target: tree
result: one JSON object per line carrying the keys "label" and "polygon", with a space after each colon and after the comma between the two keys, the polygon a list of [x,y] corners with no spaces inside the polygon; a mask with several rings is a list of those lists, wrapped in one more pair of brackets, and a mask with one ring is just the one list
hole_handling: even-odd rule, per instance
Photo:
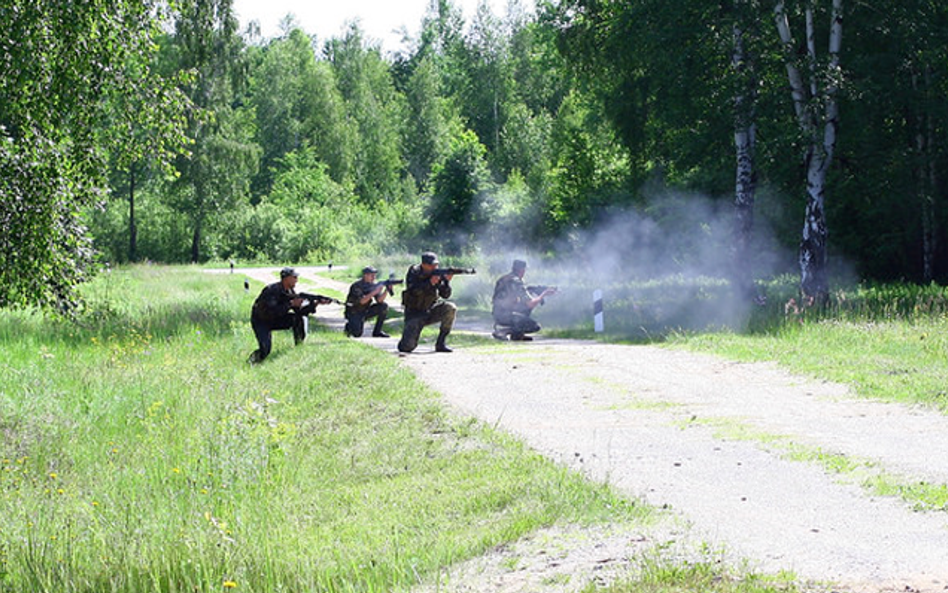
{"label": "tree", "polygon": [[[141,103],[140,123],[148,127],[162,121],[173,128],[184,103],[175,93],[162,95],[163,81],[153,70],[127,67],[150,63],[158,28],[158,3],[150,0],[117,0],[108,4],[93,2],[38,2],[34,0],[8,0],[0,4],[0,20],[5,24],[0,43],[0,224],[4,230],[0,238],[0,306],[23,307],[33,305],[64,308],[76,301],[76,286],[91,275],[94,257],[90,237],[80,218],[85,209],[101,203],[107,193],[107,153],[126,154],[132,142],[110,142],[109,135],[122,137],[122,132],[97,125],[106,115],[107,105],[117,103],[121,97],[160,95],[162,100]],[[161,151],[174,148],[169,144],[157,149]]]}
{"label": "tree", "polygon": [[435,169],[433,177],[433,187],[429,215],[429,233],[443,240],[445,252],[454,255],[469,247],[478,228],[488,222],[483,209],[484,193],[487,188],[488,178],[484,157],[486,150],[472,131],[467,130],[452,139],[450,151],[444,162]]}
{"label": "tree", "polygon": [[753,294],[751,268],[747,265],[750,260],[750,246],[754,223],[754,209],[757,179],[755,160],[757,133],[757,97],[759,82],[756,71],[757,61],[750,44],[752,36],[751,31],[755,29],[750,9],[752,3],[747,0],[735,0],[734,8],[736,13],[733,25],[733,42],[732,65],[738,88],[734,94],[734,137],[736,164],[735,203],[737,226],[735,239],[734,278],[741,294],[749,296]]}
{"label": "tree", "polygon": [[406,109],[403,96],[396,91],[390,70],[380,56],[378,48],[364,45],[362,31],[354,24],[342,39],[333,39],[327,46],[328,58],[332,65],[340,91],[346,103],[348,114],[358,126],[354,178],[357,195],[369,205],[401,199],[402,192],[401,177],[405,167],[401,154],[400,145]]}
{"label": "tree", "polygon": [[[141,81],[150,79],[154,64],[130,60],[123,65],[125,85],[121,93],[112,93],[107,97],[105,119],[99,123],[104,135],[112,139],[110,154],[114,181],[112,185],[113,193],[123,192],[128,201],[128,247],[126,256],[128,261],[138,261],[138,227],[136,215],[136,191],[152,170],[168,177],[174,176],[173,157],[187,155],[188,139],[185,133],[187,123],[184,111],[167,108],[176,104],[186,105],[187,101],[179,86],[187,83],[188,73],[179,72],[177,76],[161,79],[161,84],[142,85]],[[158,111],[150,106],[166,106]]]}
{"label": "tree", "polygon": [[191,220],[191,262],[200,261],[202,234],[208,221],[248,196],[250,176],[256,173],[259,147],[252,142],[252,127],[236,98],[246,80],[241,59],[241,42],[236,33],[237,21],[232,14],[232,0],[190,0],[181,4],[175,23],[175,44],[179,69],[194,71],[194,80],[184,90],[197,108],[189,114],[189,136],[194,144],[190,156],[179,158],[177,164],[180,175],[171,205]]}
{"label": "tree", "polygon": [[[784,0],[778,0],[775,5],[774,14],[777,30],[783,49],[795,114],[806,144],[804,160],[807,196],[805,218],[799,255],[801,278],[801,290],[804,296],[818,304],[826,303],[829,295],[827,271],[827,230],[825,206],[826,180],[836,147],[839,122],[839,112],[837,96],[841,80],[840,59],[843,25],[843,0],[832,0],[828,46],[828,61],[821,66],[817,49],[815,0],[806,0],[802,11],[805,24],[805,44],[801,47],[792,36],[789,14]],[[802,63],[798,56],[803,56]]]}
{"label": "tree", "polygon": [[428,181],[434,166],[443,159],[448,150],[450,127],[449,117],[445,99],[441,96],[440,79],[436,64],[433,58],[428,57],[422,59],[412,74],[408,82],[406,95],[410,116],[405,137],[405,157],[408,164],[408,170],[413,177],[418,188],[424,188]]}

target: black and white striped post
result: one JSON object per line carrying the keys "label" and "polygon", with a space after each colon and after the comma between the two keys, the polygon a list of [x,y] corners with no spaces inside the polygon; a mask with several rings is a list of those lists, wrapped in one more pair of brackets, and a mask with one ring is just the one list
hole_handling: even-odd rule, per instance
{"label": "black and white striped post", "polygon": [[593,295],[594,319],[594,329],[596,333],[600,333],[604,331],[603,307],[602,290],[596,289]]}

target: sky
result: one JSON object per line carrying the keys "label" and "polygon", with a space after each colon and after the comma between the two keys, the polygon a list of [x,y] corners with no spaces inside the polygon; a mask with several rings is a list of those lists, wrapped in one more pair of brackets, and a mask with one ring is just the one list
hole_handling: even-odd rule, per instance
{"label": "sky", "polygon": [[[394,52],[401,48],[402,34],[394,32],[404,27],[412,37],[417,36],[423,16],[431,0],[234,0],[233,6],[241,25],[241,32],[254,19],[260,24],[262,36],[269,38],[280,34],[279,23],[289,13],[294,14],[301,28],[309,34],[315,34],[320,41],[340,36],[347,22],[358,19],[365,34],[370,39],[381,43],[384,52]],[[466,23],[470,21],[475,12],[479,0],[455,0],[455,4],[463,9]],[[488,0],[495,15],[502,16],[506,13],[507,0]],[[525,7],[533,4],[524,2]]]}

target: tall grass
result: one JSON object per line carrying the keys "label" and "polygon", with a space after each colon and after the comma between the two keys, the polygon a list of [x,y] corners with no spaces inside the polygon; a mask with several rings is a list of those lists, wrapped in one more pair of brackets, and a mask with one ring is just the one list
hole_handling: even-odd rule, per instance
{"label": "tall grass", "polygon": [[133,591],[384,591],[416,581],[421,575],[552,522],[643,517],[647,511],[545,460],[510,439],[475,422],[446,416],[433,395],[388,355],[333,333],[317,331],[296,349],[286,331],[275,335],[274,352],[265,364],[252,367],[244,362],[255,344],[246,319],[254,293],[243,293],[242,281],[185,270],[143,266],[110,272],[88,287],[88,306],[76,321],[54,320],[27,313],[0,313],[0,370],[5,378],[0,388],[0,591]]}

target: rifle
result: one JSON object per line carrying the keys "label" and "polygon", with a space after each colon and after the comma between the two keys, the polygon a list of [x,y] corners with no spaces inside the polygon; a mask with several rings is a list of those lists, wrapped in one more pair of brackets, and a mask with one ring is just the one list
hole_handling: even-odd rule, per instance
{"label": "rifle", "polygon": [[529,285],[531,286],[526,286],[526,290],[533,295],[537,296],[550,289],[552,290],[551,294],[555,294],[559,291],[558,287],[554,286],[540,285]]}
{"label": "rifle", "polygon": [[[541,295],[549,289],[553,291],[548,296],[558,293],[559,289],[555,286],[539,285],[531,285],[526,287],[526,289],[529,294],[535,297]],[[539,301],[541,305],[545,304],[545,297]]]}
{"label": "rifle", "polygon": [[384,285],[385,289],[389,295],[394,296],[394,291],[392,287],[395,285],[402,284],[405,280],[394,278],[394,274],[391,274],[389,278],[380,282],[376,283],[376,287],[380,285]]}
{"label": "rifle", "polygon": [[305,300],[302,305],[303,307],[307,306],[312,301],[318,305],[323,305],[334,304],[343,305],[343,303],[337,299],[327,296],[303,292],[300,292],[295,295]]}
{"label": "rifle", "polygon": [[458,275],[469,274],[476,274],[476,270],[473,268],[469,268],[449,267],[447,268],[438,268],[432,271],[431,275],[434,276]]}

